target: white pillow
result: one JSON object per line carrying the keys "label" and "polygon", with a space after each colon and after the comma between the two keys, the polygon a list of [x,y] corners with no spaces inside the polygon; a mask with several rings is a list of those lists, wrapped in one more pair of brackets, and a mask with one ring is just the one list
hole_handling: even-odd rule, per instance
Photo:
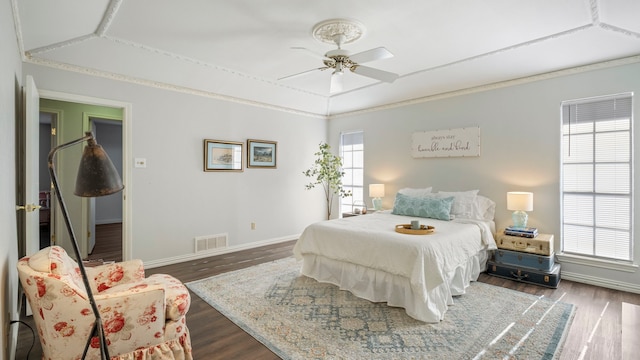
{"label": "white pillow", "polygon": [[477,212],[474,217],[475,219],[482,220],[490,221],[494,220],[495,214],[496,203],[490,199],[481,195],[477,195],[476,201],[477,203]]}
{"label": "white pillow", "polygon": [[428,196],[432,194],[432,187],[428,187],[426,188],[404,188],[399,190],[398,193],[400,193],[407,196],[414,197],[424,197]]}
{"label": "white pillow", "polygon": [[438,195],[447,197],[452,196],[454,197],[454,201],[451,208],[451,213],[456,217],[464,218],[473,219],[477,216],[478,212],[477,198],[477,194],[480,190],[472,190],[468,191],[452,192],[439,191]]}

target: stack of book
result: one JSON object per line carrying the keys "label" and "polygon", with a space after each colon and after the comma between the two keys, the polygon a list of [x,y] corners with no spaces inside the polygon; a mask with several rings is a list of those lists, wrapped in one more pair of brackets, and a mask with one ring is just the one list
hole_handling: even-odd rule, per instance
{"label": "stack of book", "polygon": [[516,236],[524,237],[529,238],[534,238],[538,235],[538,231],[537,228],[527,227],[523,228],[510,226],[510,227],[505,228],[504,233],[505,235]]}

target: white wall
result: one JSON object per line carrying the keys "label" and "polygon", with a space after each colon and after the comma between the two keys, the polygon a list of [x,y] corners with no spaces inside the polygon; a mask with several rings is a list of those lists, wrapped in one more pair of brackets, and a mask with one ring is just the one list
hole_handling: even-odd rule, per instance
{"label": "white wall", "polygon": [[[478,189],[497,203],[496,225],[502,227],[510,224],[510,213],[506,208],[506,191],[518,190],[534,192],[534,210],[529,213],[529,224],[543,232],[555,234],[557,249],[560,244],[559,180],[560,176],[560,102],[566,100],[632,91],[636,94],[634,113],[637,119],[640,113],[640,63],[613,68],[564,76],[525,84],[442,99],[396,108],[335,118],[329,124],[330,144],[338,146],[340,132],[351,130],[364,130],[365,142],[365,183],[386,183],[386,193],[383,203],[385,208],[392,208],[396,191],[404,186],[419,187],[433,186],[435,190],[461,190]],[[468,158],[447,158],[415,159],[410,156],[412,132],[465,127],[481,126],[481,156]],[[640,292],[640,274],[566,263],[561,270],[567,275],[601,285],[615,285],[619,288]],[[640,258],[640,227],[636,227],[634,235],[636,241],[635,252],[636,264]],[[640,126],[635,126],[634,137],[640,140]],[[635,156],[635,168],[640,170],[640,157]],[[634,204],[636,209],[640,208],[639,198],[635,195]],[[635,189],[639,190],[640,176],[636,176]],[[636,211],[634,221],[639,224],[640,212]]]}
{"label": "white wall", "polygon": [[[122,125],[120,121],[101,121],[99,120],[94,123],[97,141],[103,148],[108,155],[121,177],[123,164],[122,160],[123,154]],[[108,224],[121,222],[123,213],[122,205],[123,207],[122,197],[117,194],[111,194],[111,195],[95,198],[95,220],[96,224]]]}
{"label": "white wall", "polygon": [[16,120],[18,116],[20,103],[18,101],[22,81],[21,62],[17,45],[12,14],[11,1],[0,1],[0,156],[0,188],[0,326],[0,358],[9,358],[9,345],[13,346],[15,338],[13,334],[17,334],[17,324],[11,327],[15,331],[10,338],[6,326],[10,320],[20,319],[17,310],[18,277],[16,266],[18,257],[16,215],[16,181],[15,164],[16,149]]}
{"label": "white wall", "polygon": [[[323,219],[323,200],[321,191],[305,191],[306,178],[301,173],[315,161],[313,154],[321,141],[326,141],[326,120],[205,97],[147,87],[24,63],[23,74],[33,76],[39,89],[132,103],[132,135],[131,164],[132,183],[125,185],[132,202],[132,257],[141,259],[148,263],[177,260],[194,254],[194,236],[229,233],[229,246],[245,246],[249,244],[295,238],[309,223]],[[249,138],[278,141],[278,169],[249,169],[236,173],[203,172],[203,138],[246,142]],[[133,168],[133,158],[147,158],[147,168]],[[250,230],[251,221],[256,223],[256,230]]]}

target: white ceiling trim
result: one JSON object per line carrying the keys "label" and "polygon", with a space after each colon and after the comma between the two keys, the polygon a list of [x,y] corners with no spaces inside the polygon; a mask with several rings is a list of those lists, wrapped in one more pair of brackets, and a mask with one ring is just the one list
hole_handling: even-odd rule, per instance
{"label": "white ceiling trim", "polygon": [[174,53],[145,45],[111,36],[104,35],[100,36],[94,33],[61,42],[26,51],[25,56],[28,60],[36,57],[33,55],[43,54],[47,52],[54,51],[65,47],[75,45],[90,40],[98,38],[106,39],[115,43],[139,49],[150,53],[162,55],[177,60],[191,63],[203,67],[212,69],[244,78],[264,83],[297,92],[323,98],[327,98],[327,96],[314,92],[302,90],[302,89],[285,85],[266,79],[258,77],[209,63],[193,58]]}
{"label": "white ceiling trim", "polygon": [[640,39],[640,33],[635,32],[630,30],[614,26],[609,24],[603,23],[598,23],[599,27],[605,30],[611,31],[613,32],[620,33],[627,36],[638,38]]}
{"label": "white ceiling trim", "polygon": [[[518,49],[536,45],[548,41],[554,40],[566,36],[572,35],[576,33],[588,30],[596,26],[593,24],[587,24],[582,26],[540,38],[518,44],[466,58],[432,67],[419,70],[402,75],[398,78],[407,78],[413,76],[430,72],[436,70],[444,69],[453,66],[475,61],[479,59],[496,55]],[[608,25],[602,23],[599,27],[608,30],[620,29],[615,32],[619,32],[628,35],[633,36],[633,32]],[[381,83],[375,83],[356,88],[336,94],[335,96],[343,95],[354,92],[380,84]]]}
{"label": "white ceiling trim", "polygon": [[330,115],[307,112],[270,104],[243,99],[171,84],[143,79],[62,63],[39,58],[27,58],[25,62],[48,67],[78,73],[165,90],[200,96],[223,101],[227,101],[314,118],[335,119],[343,117],[357,115],[421,103],[448,98],[496,89],[564,76],[585,72],[636,63],[640,63],[640,55],[619,59],[567,69],[511,80],[433,95],[352,111]]}
{"label": "white ceiling trim", "polygon": [[96,34],[93,33],[81,36],[61,42],[41,47],[33,49],[26,51],[26,57],[33,57],[33,55],[40,54],[60,49],[65,47],[74,45],[79,44],[92,39],[99,38]]}
{"label": "white ceiling trim", "polygon": [[196,65],[231,74],[236,76],[253,80],[275,86],[318,97],[327,98],[324,95],[277,83],[270,80],[248,74],[231,69],[223,67],[200,60],[182,55],[156,48],[130,41],[110,36],[103,36],[102,38],[121,44],[143,50],[149,52],[169,57],[174,59],[192,63]]}
{"label": "white ceiling trim", "polygon": [[96,35],[101,37],[105,35],[106,32],[115,18],[116,14],[118,11],[123,0],[111,0],[106,11],[104,16],[95,33]]}
{"label": "white ceiling trim", "polygon": [[63,63],[35,57],[29,57],[24,61],[29,63],[72,72],[123,82],[149,87],[165,90],[172,91],[224,101],[232,102],[272,110],[299,115],[307,117],[326,119],[326,115],[302,111],[280,106],[220,94],[161,82],[138,78],[120,74]]}
{"label": "white ceiling trim", "polygon": [[455,65],[461,64],[506,52],[539,44],[551,40],[570,35],[592,28],[594,24],[588,24],[583,26],[547,36],[522,43],[499,49],[448,63],[410,73],[401,76],[402,78],[424,73],[435,70],[446,68]]}
{"label": "white ceiling trim", "polygon": [[510,80],[464,89],[402,101],[364,109],[329,115],[327,119],[334,119],[342,117],[357,115],[384,110],[442,99],[486,91],[529,83],[564,76],[591,71],[631,64],[640,63],[640,55],[636,55],[629,57],[603,62],[567,69]]}
{"label": "white ceiling trim", "polygon": [[18,47],[22,60],[24,60],[26,56],[23,40],[22,29],[17,2],[16,0],[12,0],[11,3],[14,23],[14,27],[16,35]]}

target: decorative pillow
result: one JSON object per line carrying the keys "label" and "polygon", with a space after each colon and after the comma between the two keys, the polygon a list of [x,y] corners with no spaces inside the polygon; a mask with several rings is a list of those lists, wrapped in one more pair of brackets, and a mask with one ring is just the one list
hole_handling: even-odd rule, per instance
{"label": "decorative pillow", "polygon": [[490,221],[494,220],[496,203],[490,199],[481,195],[477,195],[476,201],[477,207],[477,212],[474,217],[475,219],[482,220]]}
{"label": "decorative pillow", "polygon": [[398,192],[404,195],[410,196],[413,197],[423,197],[427,196],[432,195],[432,187],[428,187],[426,188],[404,188],[399,190]]}
{"label": "decorative pillow", "polygon": [[412,216],[436,219],[450,221],[450,212],[454,197],[441,198],[429,197],[413,197],[407,196],[399,192],[396,196],[392,214],[408,216]]}
{"label": "decorative pillow", "polygon": [[439,196],[446,197],[453,196],[454,199],[451,210],[451,214],[455,215],[456,217],[472,219],[474,218],[478,211],[476,202],[477,194],[479,190],[472,190],[468,191],[452,192],[439,191],[438,194]]}
{"label": "decorative pillow", "polygon": [[69,275],[67,274],[75,275],[78,265],[70,258],[69,258],[64,249],[59,246],[51,246],[42,249],[29,258],[29,266],[36,271],[58,275]]}

